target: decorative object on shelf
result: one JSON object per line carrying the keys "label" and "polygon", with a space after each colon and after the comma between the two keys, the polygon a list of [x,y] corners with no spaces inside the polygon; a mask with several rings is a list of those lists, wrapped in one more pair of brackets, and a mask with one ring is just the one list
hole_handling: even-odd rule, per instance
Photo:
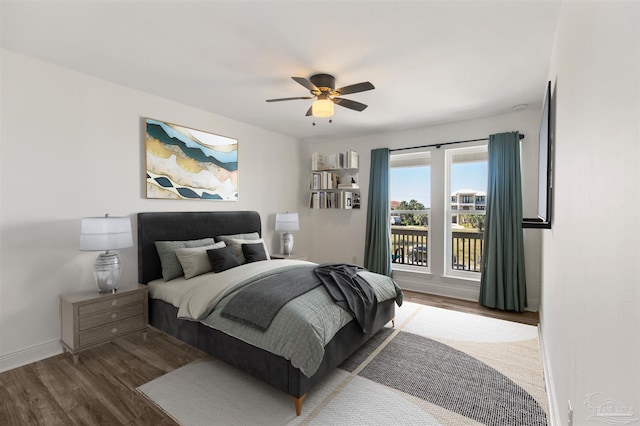
{"label": "decorative object on shelf", "polygon": [[146,168],[146,198],[179,199],[197,199],[227,201],[238,201],[238,140],[148,118],[145,120]]}
{"label": "decorative object on shelf", "polygon": [[121,261],[119,256],[114,250],[131,247],[133,244],[131,228],[131,222],[129,217],[111,217],[107,214],[103,217],[86,217],[82,219],[79,250],[84,251],[106,251],[98,255],[94,264],[94,276],[100,293],[116,293],[117,283],[121,274]]}
{"label": "decorative object on shelf", "polygon": [[287,255],[291,255],[292,253],[294,242],[294,238],[290,231],[299,231],[299,226],[298,213],[285,213],[276,213],[275,230],[278,231],[284,231],[281,235],[281,253]]}
{"label": "decorative object on shelf", "polygon": [[[306,111],[306,116],[311,116],[315,118],[330,118],[329,122],[332,122],[331,118],[334,113],[334,104],[357,111],[362,111],[368,107],[365,104],[340,97],[346,95],[371,90],[375,88],[370,82],[363,82],[335,89],[335,77],[328,74],[315,74],[308,79],[301,77],[292,77],[292,79],[309,90],[312,96],[300,97],[294,97],[271,99],[265,101],[272,102],[304,99],[302,100],[315,99],[311,107]],[[315,119],[312,124],[315,126]]]}

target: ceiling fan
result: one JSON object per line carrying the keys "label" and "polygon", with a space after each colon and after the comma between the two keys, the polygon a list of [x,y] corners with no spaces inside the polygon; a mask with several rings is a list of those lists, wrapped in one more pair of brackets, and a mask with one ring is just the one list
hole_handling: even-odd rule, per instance
{"label": "ceiling fan", "polygon": [[362,111],[368,107],[365,104],[340,97],[341,96],[371,90],[375,88],[370,82],[363,82],[335,89],[335,77],[328,74],[317,74],[312,76],[308,79],[300,77],[292,77],[292,79],[309,90],[313,96],[301,97],[294,97],[271,99],[265,100],[268,102],[273,102],[304,99],[316,99],[306,113],[306,116],[323,117],[329,117],[333,116],[333,105],[336,104],[357,111]]}

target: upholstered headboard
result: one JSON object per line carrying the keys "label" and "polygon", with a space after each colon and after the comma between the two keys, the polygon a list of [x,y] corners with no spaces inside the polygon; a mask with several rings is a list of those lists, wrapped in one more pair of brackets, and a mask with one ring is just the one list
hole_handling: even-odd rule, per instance
{"label": "upholstered headboard", "polygon": [[154,243],[156,241],[177,241],[199,239],[209,237],[213,238],[222,235],[257,232],[261,235],[261,220],[259,214],[254,211],[220,211],[218,212],[156,212],[138,213],[138,279],[140,283],[146,284],[151,281],[162,277],[161,265]]}

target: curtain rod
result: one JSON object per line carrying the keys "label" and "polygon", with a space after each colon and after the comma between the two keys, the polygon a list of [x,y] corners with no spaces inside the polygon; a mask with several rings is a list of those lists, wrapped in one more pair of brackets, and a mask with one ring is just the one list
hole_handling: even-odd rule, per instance
{"label": "curtain rod", "polygon": [[[468,140],[449,142],[439,143],[435,144],[418,146],[401,148],[392,149],[388,150],[391,152],[414,149],[431,147],[435,147],[438,149],[445,145],[457,144],[464,143],[482,141],[488,141],[490,138],[481,138],[479,139]],[[519,134],[519,139],[522,139],[526,136],[523,134]]]}

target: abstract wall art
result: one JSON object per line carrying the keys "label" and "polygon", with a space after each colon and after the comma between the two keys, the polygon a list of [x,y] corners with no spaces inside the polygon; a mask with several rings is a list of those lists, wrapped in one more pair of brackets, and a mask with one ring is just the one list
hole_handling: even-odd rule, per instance
{"label": "abstract wall art", "polygon": [[145,118],[146,176],[146,198],[238,201],[238,140],[148,118]]}

